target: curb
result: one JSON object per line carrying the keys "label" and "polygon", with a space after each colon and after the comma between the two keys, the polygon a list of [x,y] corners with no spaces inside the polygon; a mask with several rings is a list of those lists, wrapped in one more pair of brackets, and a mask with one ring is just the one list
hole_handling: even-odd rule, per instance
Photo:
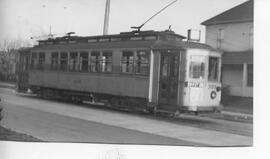
{"label": "curb", "polygon": [[235,112],[223,111],[220,113],[222,114],[224,118],[228,118],[234,120],[239,120],[252,121],[253,119],[253,115],[249,114],[239,113]]}

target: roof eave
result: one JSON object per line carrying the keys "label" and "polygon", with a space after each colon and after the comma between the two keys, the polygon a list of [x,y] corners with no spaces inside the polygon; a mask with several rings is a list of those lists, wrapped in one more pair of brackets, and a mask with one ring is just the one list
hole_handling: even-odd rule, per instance
{"label": "roof eave", "polygon": [[240,19],[236,20],[224,21],[208,22],[206,21],[201,23],[201,25],[207,26],[212,25],[224,24],[237,23],[250,22],[254,22],[254,20],[252,19],[243,19],[239,20]]}

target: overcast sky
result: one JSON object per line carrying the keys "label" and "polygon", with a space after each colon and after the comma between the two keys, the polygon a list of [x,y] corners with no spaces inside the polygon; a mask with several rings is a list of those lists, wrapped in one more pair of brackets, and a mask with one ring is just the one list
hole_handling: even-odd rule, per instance
{"label": "overcast sky", "polygon": [[[49,33],[49,29],[51,24],[53,34],[59,34],[72,31],[81,36],[98,35],[102,34],[104,17],[105,4],[106,0],[0,0],[0,17],[1,21],[0,26],[0,40],[7,39],[20,39],[24,40],[28,39],[32,36],[37,36]],[[155,30],[159,31],[167,29],[172,24],[172,30],[181,35],[186,35],[186,31],[190,28],[202,30],[202,41],[204,41],[204,27],[200,25],[201,22],[248,0],[179,0],[145,25],[142,30]],[[131,26],[136,26],[140,25],[150,17],[173,0],[111,0],[111,7],[109,27],[109,34],[116,34],[120,32],[129,31]]]}

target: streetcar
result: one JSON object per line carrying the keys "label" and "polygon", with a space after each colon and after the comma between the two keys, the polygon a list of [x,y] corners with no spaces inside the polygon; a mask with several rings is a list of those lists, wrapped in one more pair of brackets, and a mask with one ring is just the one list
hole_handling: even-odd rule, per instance
{"label": "streetcar", "polygon": [[133,110],[140,110],[153,113],[160,112],[168,112],[172,113],[191,112],[197,113],[204,112],[216,112],[221,110],[220,100],[221,98],[221,59],[222,53],[208,45],[187,40],[184,36],[177,34],[171,30],[159,31],[139,31],[123,32],[119,34],[81,37],[71,35],[43,40],[39,40],[37,45],[31,48],[20,50],[17,90],[23,92],[31,92],[36,94],[41,97],[49,99],[64,99],[78,102],[89,101],[93,103],[102,103],[107,106],[117,108],[125,108]]}

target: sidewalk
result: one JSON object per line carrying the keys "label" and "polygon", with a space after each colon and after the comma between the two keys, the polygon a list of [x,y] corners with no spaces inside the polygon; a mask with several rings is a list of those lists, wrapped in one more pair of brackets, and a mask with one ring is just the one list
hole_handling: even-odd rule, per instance
{"label": "sidewalk", "polygon": [[226,101],[222,103],[224,104],[224,105],[222,113],[225,117],[226,116],[236,119],[239,118],[237,119],[253,120],[253,98],[241,97],[235,97],[231,96],[233,97],[227,97]]}

